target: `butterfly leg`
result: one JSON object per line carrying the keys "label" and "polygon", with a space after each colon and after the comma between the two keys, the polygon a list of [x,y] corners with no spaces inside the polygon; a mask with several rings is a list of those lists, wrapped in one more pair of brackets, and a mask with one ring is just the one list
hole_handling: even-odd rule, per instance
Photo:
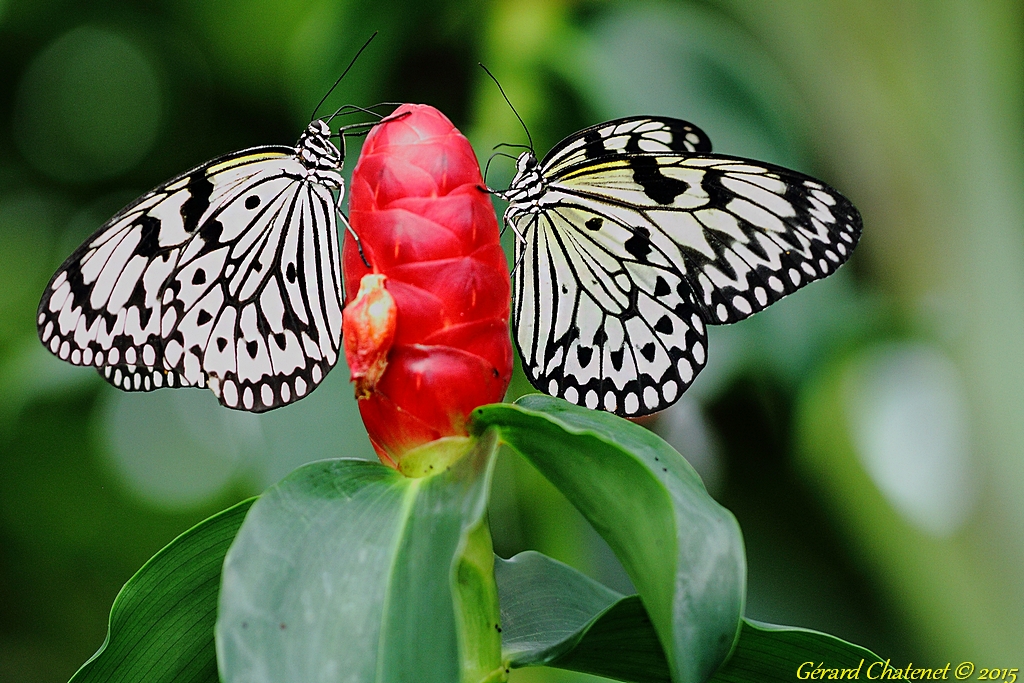
{"label": "butterfly leg", "polygon": [[360,239],[351,226],[350,223],[345,217],[341,210],[341,202],[343,197],[340,193],[336,204],[336,208],[338,215],[345,226],[347,232],[349,233],[356,243],[359,255],[362,261],[367,268],[372,268],[370,264],[365,256],[361,241]]}
{"label": "butterfly leg", "polygon": [[[516,258],[512,269],[510,272],[510,276],[514,275],[520,265],[525,254],[527,241],[523,232],[519,230],[515,223],[510,223],[517,238],[516,249]],[[510,225],[503,216],[503,224],[502,235],[506,228]],[[536,221],[533,222],[535,227]]]}

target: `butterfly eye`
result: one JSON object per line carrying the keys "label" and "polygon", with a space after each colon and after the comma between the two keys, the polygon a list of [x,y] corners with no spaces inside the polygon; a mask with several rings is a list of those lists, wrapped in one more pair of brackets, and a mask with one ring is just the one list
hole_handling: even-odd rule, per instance
{"label": "butterfly eye", "polygon": [[535,156],[531,153],[527,153],[525,160],[524,165],[527,170],[533,170],[537,165],[537,160]]}

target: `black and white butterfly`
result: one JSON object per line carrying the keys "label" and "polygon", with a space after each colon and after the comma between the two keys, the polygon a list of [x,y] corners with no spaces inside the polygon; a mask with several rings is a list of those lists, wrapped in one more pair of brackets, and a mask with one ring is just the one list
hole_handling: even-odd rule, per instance
{"label": "black and white butterfly", "polygon": [[56,356],[76,365],[95,366],[111,384],[126,391],[148,391],[163,387],[209,387],[225,407],[261,412],[288,404],[310,393],[338,361],[341,332],[342,289],[337,227],[344,188],[341,173],[343,154],[332,142],[327,122],[313,120],[294,146],[263,146],[227,154],[174,178],[137,199],[110,219],[66,260],[47,285],[38,308],[37,326],[40,340]]}
{"label": "black and white butterfly", "polygon": [[628,117],[593,126],[562,140],[538,163],[532,149],[518,156],[516,173],[508,191],[498,194],[510,202],[504,217],[518,235],[512,312],[515,340],[528,378],[537,389],[577,404],[635,417],[662,410],[676,401],[707,362],[706,324],[728,324],[744,319],[809,282],[827,276],[848,259],[859,238],[863,223],[855,207],[834,189],[806,175],[765,163],[711,153],[711,141],[698,127],[684,121],[661,117]]}

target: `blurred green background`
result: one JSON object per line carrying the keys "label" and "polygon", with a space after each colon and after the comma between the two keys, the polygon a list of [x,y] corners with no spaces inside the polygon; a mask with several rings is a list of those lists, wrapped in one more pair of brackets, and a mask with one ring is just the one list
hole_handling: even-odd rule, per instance
{"label": "blurred green background", "polygon": [[[1024,2],[833,0],[642,2],[243,0],[0,0],[0,682],[66,681],[103,641],[109,607],[120,587],[161,545],[209,514],[270,484],[304,461],[340,456],[372,457],[341,365],[311,398],[261,417],[219,409],[210,392],[181,390],[128,395],[48,355],[35,338],[34,311],[47,279],[75,246],[132,197],[209,157],[248,145],[293,143],[327,88],[374,29],[381,34],[327,104],[415,101],[436,105],[469,135],[483,160],[496,142],[525,142],[525,134],[476,61],[492,68],[530,127],[539,152],[584,125],[626,114],[663,114],[689,119],[709,133],[718,151],[780,163],[820,177],[846,193],[862,211],[866,230],[850,265],[740,325],[711,329],[710,363],[680,404],[648,423],[692,461],[716,497],[737,515],[746,538],[749,566],[748,617],[830,631],[902,663],[938,666],[967,659],[986,667],[1024,666]],[[498,465],[491,516],[497,551],[504,556],[532,547],[569,563],[622,591],[629,581],[603,542],[552,488],[524,463],[505,455]],[[513,681],[583,681],[595,678],[541,669],[513,672]],[[498,159],[487,180],[497,188],[509,182],[512,164]],[[512,393],[529,389],[519,376]]]}

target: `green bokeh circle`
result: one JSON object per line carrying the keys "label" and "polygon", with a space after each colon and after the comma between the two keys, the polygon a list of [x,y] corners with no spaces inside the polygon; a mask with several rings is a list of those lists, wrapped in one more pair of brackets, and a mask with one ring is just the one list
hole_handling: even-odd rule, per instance
{"label": "green bokeh circle", "polygon": [[33,166],[57,180],[73,182],[89,182],[117,176],[133,167],[149,152],[156,140],[160,123],[162,103],[161,84],[151,57],[131,39],[110,29],[85,24],[65,33],[45,48],[28,67],[21,80],[15,103],[15,138],[21,151]]}

